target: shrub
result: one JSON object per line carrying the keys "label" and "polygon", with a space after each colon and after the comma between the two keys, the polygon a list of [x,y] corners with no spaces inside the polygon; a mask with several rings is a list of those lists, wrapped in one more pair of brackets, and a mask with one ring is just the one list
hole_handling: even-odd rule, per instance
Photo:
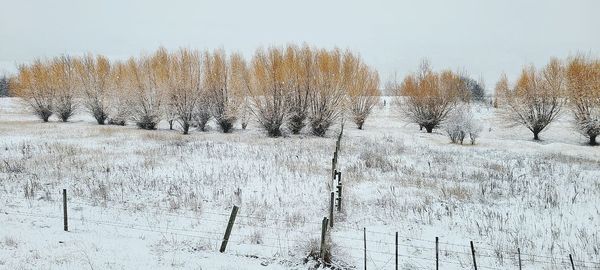
{"label": "shrub", "polygon": [[465,105],[452,112],[449,116],[447,120],[444,124],[444,128],[446,132],[452,143],[458,143],[463,144],[464,140],[468,137],[471,143],[471,144],[475,144],[480,132],[481,132],[482,128],[481,124],[474,119],[470,106]]}

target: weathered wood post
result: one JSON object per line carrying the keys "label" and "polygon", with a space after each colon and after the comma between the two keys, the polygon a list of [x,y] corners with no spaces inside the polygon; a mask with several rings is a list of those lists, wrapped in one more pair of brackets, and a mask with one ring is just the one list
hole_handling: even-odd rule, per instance
{"label": "weathered wood post", "polygon": [[520,248],[517,248],[518,256],[518,260],[519,270],[522,270],[522,264],[521,255]]}
{"label": "weathered wood post", "polygon": [[436,260],[435,258],[436,264],[436,270],[439,270],[439,237],[435,237],[435,252]]}
{"label": "weathered wood post", "polygon": [[330,227],[333,227],[334,217],[334,210],[335,192],[332,191],[330,194],[330,204],[329,221]]}
{"label": "weathered wood post", "polygon": [[321,235],[320,252],[320,258],[323,259],[324,259],[325,253],[325,242],[327,229],[328,219],[327,217],[324,217],[322,223]]}
{"label": "weathered wood post", "polygon": [[472,256],[474,267],[475,270],[477,270],[477,266],[475,252],[473,241],[470,241],[471,250],[472,252]]}
{"label": "weathered wood post", "polygon": [[395,235],[395,270],[398,270],[398,232],[396,232]]}
{"label": "weathered wood post", "polygon": [[220,250],[221,253],[225,252],[227,244],[229,240],[230,236],[235,220],[239,207],[234,205],[229,219],[223,240],[221,245]]}
{"label": "weathered wood post", "polygon": [[363,230],[364,253],[364,270],[367,270],[367,253],[366,236],[366,227],[364,227]]}
{"label": "weathered wood post", "polygon": [[64,231],[68,231],[68,221],[67,204],[67,193],[66,189],[63,189],[62,193],[63,197],[63,208],[64,226]]}

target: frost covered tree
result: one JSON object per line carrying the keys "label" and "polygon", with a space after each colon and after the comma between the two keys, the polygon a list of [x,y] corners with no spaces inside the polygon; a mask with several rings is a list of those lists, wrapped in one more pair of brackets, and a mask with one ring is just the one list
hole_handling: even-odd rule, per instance
{"label": "frost covered tree", "polygon": [[583,135],[589,139],[589,145],[598,145],[597,136],[600,135],[600,60],[595,60],[582,56],[578,56],[569,60],[566,70],[566,74],[567,88],[570,101],[571,110],[574,116],[575,124],[578,131]]}
{"label": "frost covered tree", "polygon": [[223,132],[227,133],[231,131],[234,124],[237,120],[240,108],[244,99],[243,92],[245,90],[244,79],[244,75],[246,68],[246,63],[242,56],[238,54],[232,54],[228,59],[226,53],[222,50],[217,50],[211,53],[206,51],[203,58],[204,70],[203,83],[209,103],[209,109],[211,114]]}
{"label": "frost covered tree", "polygon": [[270,137],[277,137],[282,135],[281,127],[289,112],[289,107],[287,103],[289,100],[289,92],[284,80],[285,70],[284,55],[281,49],[272,47],[266,50],[258,50],[254,55],[248,74],[243,77],[252,102],[251,108],[253,113],[260,124]]}
{"label": "frost covered tree", "polygon": [[449,114],[448,118],[443,125],[446,132],[452,143],[458,143],[462,144],[466,138],[469,138],[471,144],[475,144],[476,141],[482,129],[480,122],[475,119],[472,112],[471,106],[468,104],[464,104],[461,106],[459,106]]}
{"label": "frost covered tree", "polygon": [[138,60],[130,59],[127,64],[130,80],[131,118],[139,128],[151,130],[156,128],[162,117],[164,112],[166,87],[169,75],[168,68],[169,55],[165,48],[161,48],[150,56],[143,56]]}
{"label": "frost covered tree", "polygon": [[344,54],[343,65],[343,75],[344,89],[346,90],[348,111],[352,114],[352,118],[358,129],[362,129],[365,121],[370,114],[372,110],[379,101],[380,97],[378,73],[362,62],[362,60],[357,56],[349,52]]}
{"label": "frost covered tree", "polygon": [[329,128],[343,113],[343,105],[345,94],[343,88],[343,68],[342,53],[337,49],[330,51],[322,49],[315,52],[315,63],[314,82],[315,86],[313,90],[309,92],[309,115],[308,117],[312,134],[318,136],[324,136]]}
{"label": "frost covered tree", "polygon": [[465,85],[460,75],[448,70],[437,73],[431,70],[429,63],[424,60],[421,65],[419,73],[406,76],[402,82],[397,86],[396,91],[397,102],[400,104],[400,108],[406,118],[424,128],[429,134],[442,123],[456,106],[461,94],[465,92]]}
{"label": "frost covered tree", "polygon": [[52,86],[51,79],[51,75],[45,63],[38,59],[35,59],[32,64],[19,66],[19,72],[17,78],[16,95],[24,100],[30,109],[44,122],[48,122],[49,118],[53,113],[54,107],[54,100],[55,92]]}
{"label": "frost covered tree", "polygon": [[184,134],[188,134],[190,126],[194,120],[196,111],[202,97],[202,69],[201,58],[199,52],[181,48],[178,52],[171,55],[169,63],[168,95],[169,101],[169,111],[171,111],[172,119],[178,122],[181,127]]}
{"label": "frost covered tree", "polygon": [[75,59],[74,63],[78,78],[80,91],[84,108],[95,118],[98,124],[103,125],[108,118],[112,99],[110,89],[112,80],[111,75],[111,66],[110,62],[106,57],[99,55],[95,57],[89,53],[80,59]]}
{"label": "frost covered tree", "polygon": [[506,76],[503,76],[496,86],[496,92],[499,96],[502,115],[505,120],[512,126],[522,125],[529,129],[533,134],[535,140],[540,140],[539,135],[559,114],[566,100],[565,93],[564,66],[557,60],[553,58],[543,70],[538,71],[532,66],[523,69],[520,76],[517,80],[514,87],[510,88]]}

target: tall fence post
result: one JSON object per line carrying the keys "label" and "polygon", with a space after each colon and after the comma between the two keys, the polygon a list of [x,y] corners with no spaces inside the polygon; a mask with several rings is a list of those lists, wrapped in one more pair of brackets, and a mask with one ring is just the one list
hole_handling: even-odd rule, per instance
{"label": "tall fence post", "polygon": [[470,241],[471,250],[472,252],[472,256],[474,268],[476,270],[478,269],[477,266],[475,252],[473,241]]}
{"label": "tall fence post", "polygon": [[574,262],[573,261],[572,254],[569,254],[570,263],[571,263],[572,270],[575,270]]}
{"label": "tall fence post", "polygon": [[364,250],[364,270],[367,270],[367,253],[366,236],[366,227],[364,227],[363,230],[363,234]]}
{"label": "tall fence post", "polygon": [[396,232],[395,237],[395,270],[398,270],[398,232]]}
{"label": "tall fence post", "polygon": [[439,237],[435,237],[435,257],[436,270],[439,270]]}
{"label": "tall fence post", "polygon": [[518,256],[518,260],[519,270],[522,270],[522,264],[521,255],[520,248],[517,248]]}
{"label": "tall fence post", "polygon": [[221,253],[225,252],[227,244],[229,240],[230,236],[235,220],[239,207],[234,205],[229,219],[223,240],[221,245],[220,250]]}
{"label": "tall fence post", "polygon": [[324,217],[322,223],[321,237],[320,252],[320,258],[323,259],[324,259],[325,253],[325,241],[327,229],[328,219],[327,217]]}
{"label": "tall fence post", "polygon": [[63,197],[63,207],[64,225],[64,231],[68,231],[68,222],[67,205],[67,193],[66,189],[63,189],[62,193]]}

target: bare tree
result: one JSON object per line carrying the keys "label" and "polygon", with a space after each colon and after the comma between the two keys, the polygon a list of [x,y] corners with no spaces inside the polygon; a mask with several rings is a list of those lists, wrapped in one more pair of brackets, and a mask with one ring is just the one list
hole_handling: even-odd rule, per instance
{"label": "bare tree", "polygon": [[228,60],[224,50],[217,50],[211,53],[206,52],[204,56],[204,67],[206,71],[204,77],[204,85],[209,102],[209,106],[211,114],[214,118],[222,131],[226,133],[231,131],[236,120],[243,100],[244,82],[244,74],[247,65],[241,55],[237,54],[232,54]]}
{"label": "bare tree", "polygon": [[289,113],[289,109],[288,105],[289,97],[288,89],[284,82],[285,69],[283,53],[277,48],[271,48],[265,51],[263,50],[258,50],[252,60],[252,62],[249,73],[243,75],[245,84],[248,89],[252,103],[252,111],[260,124],[267,132],[268,136],[277,137],[282,135],[281,126]]}
{"label": "bare tree", "polygon": [[565,91],[564,68],[558,60],[554,59],[541,71],[537,72],[533,66],[523,69],[521,74],[513,88],[509,88],[506,76],[503,76],[497,86],[496,90],[501,100],[502,114],[505,120],[512,125],[522,125],[529,129],[534,135],[534,140],[539,140],[539,134],[558,116],[565,101]]}
{"label": "bare tree", "polygon": [[80,59],[75,59],[74,63],[77,73],[83,101],[83,105],[92,115],[100,125],[104,125],[106,120],[109,116],[109,112],[112,100],[110,95],[111,79],[111,65],[109,61],[106,57],[99,55],[95,57],[89,54]]}
{"label": "bare tree", "polygon": [[315,69],[314,73],[315,83],[315,88],[309,94],[309,119],[312,134],[318,136],[324,136],[331,125],[340,117],[343,112],[343,103],[345,94],[343,88],[342,53],[337,49],[332,51],[320,50],[315,53]]}
{"label": "bare tree", "polygon": [[465,92],[465,86],[459,75],[451,71],[444,71],[437,73],[432,71],[428,62],[423,60],[418,74],[411,74],[405,77],[403,81],[396,89],[397,102],[401,105],[401,109],[405,116],[411,121],[426,129],[427,133],[431,133],[433,129],[438,127],[447,117],[450,112],[455,108],[461,94]]}
{"label": "bare tree", "polygon": [[53,113],[53,107],[55,91],[51,86],[51,75],[45,64],[41,60],[37,59],[30,65],[23,65],[19,66],[19,73],[17,79],[16,92],[17,96],[21,97],[27,104],[30,109],[44,122],[48,122],[49,118]]}
{"label": "bare tree", "polygon": [[358,129],[362,129],[365,121],[370,114],[372,110],[379,101],[380,97],[379,84],[379,78],[377,72],[366,65],[362,61],[359,57],[348,52],[344,55],[343,72],[343,77],[344,87],[346,91],[348,102],[348,108],[352,115],[355,124],[357,125]]}
{"label": "bare tree", "polygon": [[170,102],[169,109],[172,111],[173,119],[179,123],[183,131],[183,134],[188,134],[191,125],[194,119],[195,113],[200,102],[202,89],[201,82],[202,72],[200,54],[196,51],[191,51],[187,49],[180,49],[177,53],[173,54],[169,63],[169,87],[168,93]]}
{"label": "bare tree", "polygon": [[590,59],[584,56],[578,56],[569,60],[566,72],[567,87],[570,100],[570,104],[571,110],[574,116],[576,126],[579,132],[588,138],[590,145],[598,145],[597,136],[600,135],[600,60],[596,60]]}

